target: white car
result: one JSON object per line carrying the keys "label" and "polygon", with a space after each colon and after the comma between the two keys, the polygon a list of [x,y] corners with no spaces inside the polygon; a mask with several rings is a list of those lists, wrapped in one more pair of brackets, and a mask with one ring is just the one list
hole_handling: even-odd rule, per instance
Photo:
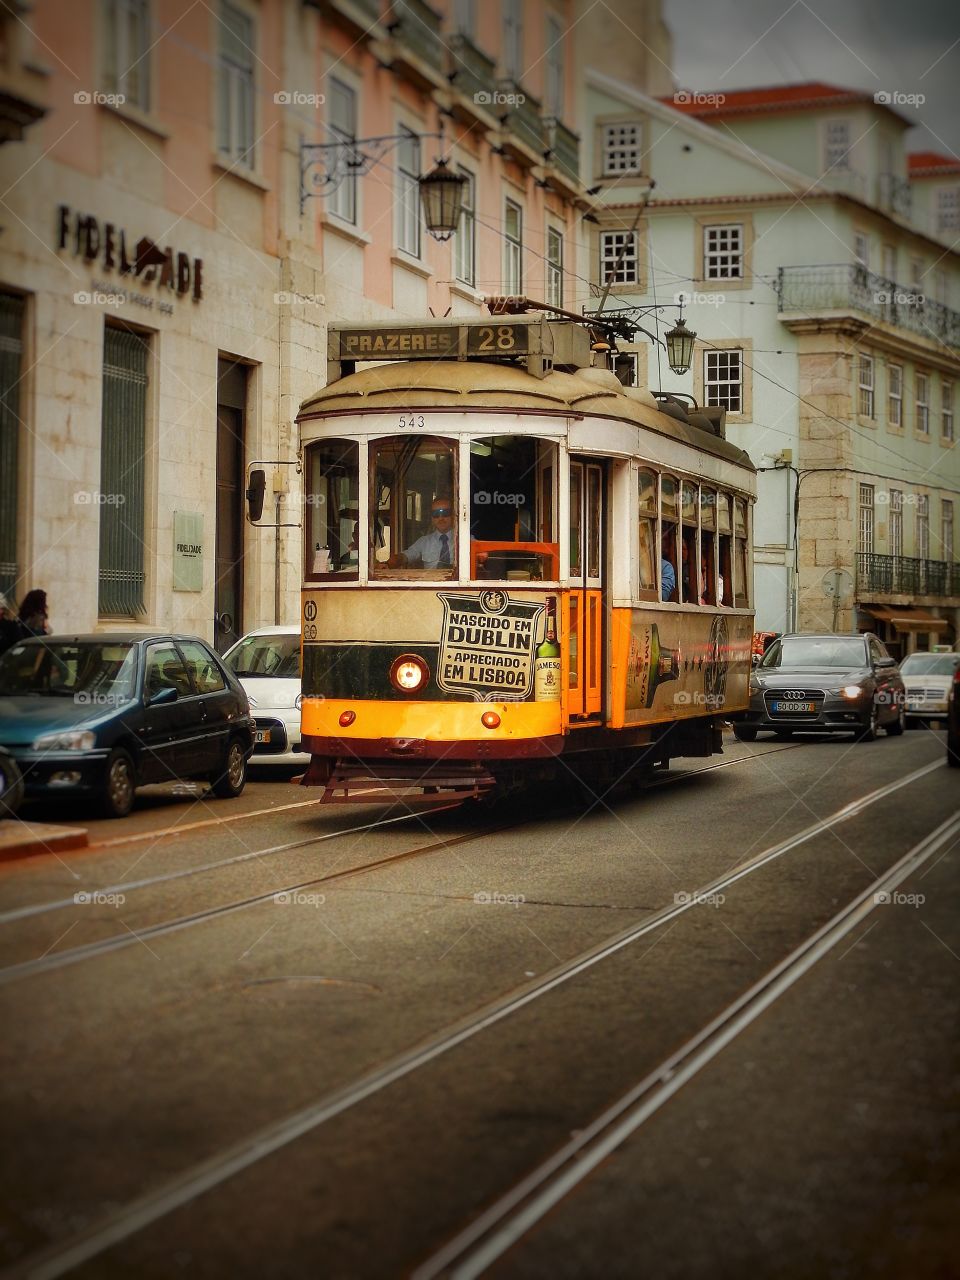
{"label": "white car", "polygon": [[254,750],[249,762],[254,765],[305,766],[309,763],[309,754],[301,751],[301,642],[299,630],[295,625],[264,627],[246,634],[224,654],[223,660],[235,673],[248,697],[251,713],[256,723]]}
{"label": "white car", "polygon": [[940,720],[946,723],[948,708],[948,694],[960,660],[960,654],[947,652],[929,653],[917,653],[908,656],[901,664],[901,673],[904,681],[906,694],[905,709],[908,726],[927,720]]}

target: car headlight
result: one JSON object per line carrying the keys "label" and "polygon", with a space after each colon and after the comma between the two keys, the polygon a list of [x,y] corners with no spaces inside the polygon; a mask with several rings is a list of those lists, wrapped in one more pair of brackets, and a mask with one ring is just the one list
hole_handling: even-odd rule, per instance
{"label": "car headlight", "polygon": [[85,751],[93,748],[95,741],[95,734],[91,731],[74,730],[47,734],[36,739],[33,744],[33,750],[54,750]]}
{"label": "car headlight", "polygon": [[849,700],[855,700],[865,695],[865,691],[861,685],[850,684],[842,687],[839,691],[842,696]]}

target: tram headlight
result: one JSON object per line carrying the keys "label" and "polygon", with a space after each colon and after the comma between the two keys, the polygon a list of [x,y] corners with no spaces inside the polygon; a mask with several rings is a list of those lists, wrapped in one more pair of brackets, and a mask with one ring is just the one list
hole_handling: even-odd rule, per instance
{"label": "tram headlight", "polygon": [[397,658],[391,666],[389,675],[391,682],[395,688],[404,693],[415,693],[425,686],[431,676],[429,670],[423,659],[416,655],[404,654]]}

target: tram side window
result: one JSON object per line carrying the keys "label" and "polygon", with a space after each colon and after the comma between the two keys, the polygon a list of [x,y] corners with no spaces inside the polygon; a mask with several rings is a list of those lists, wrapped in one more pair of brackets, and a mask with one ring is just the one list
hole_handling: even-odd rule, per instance
{"label": "tram side window", "polygon": [[405,436],[371,442],[369,463],[370,501],[369,567],[371,579],[449,579],[457,576],[457,492],[456,445],[451,441],[433,437]]}
{"label": "tram side window", "polygon": [[308,446],[305,457],[305,484],[307,500],[305,562],[305,579],[310,580],[354,580],[358,577],[359,555],[359,485],[358,446],[355,441],[325,440]]}
{"label": "tram side window", "polygon": [[733,603],[731,498],[728,494],[721,493],[718,497],[717,514],[717,534],[719,582],[719,604],[729,608]]}
{"label": "tram side window", "polygon": [[559,579],[559,545],[556,522],[557,449],[555,443],[528,436],[490,436],[470,442],[470,503],[471,577],[475,579],[510,581]]}
{"label": "tram side window", "polygon": [[750,583],[748,553],[748,527],[749,511],[747,501],[738,497],[735,501],[735,519],[734,530],[735,552],[735,606],[742,608],[750,607]]}
{"label": "tram side window", "polygon": [[661,558],[670,568],[674,586],[669,590],[664,589],[668,586],[665,564],[661,568],[661,598],[674,602],[678,600],[679,575],[678,570],[679,560],[678,555],[679,527],[678,484],[674,477],[663,475],[661,479]]}
{"label": "tram side window", "polygon": [[657,599],[657,549],[656,545],[657,523],[657,476],[653,471],[642,469],[638,472],[638,520],[639,542],[638,569],[638,594],[641,599]]}
{"label": "tram side window", "polygon": [[718,603],[716,575],[718,570],[716,537],[717,512],[717,492],[711,489],[701,488],[700,499],[700,604],[714,606]]}
{"label": "tram side window", "polygon": [[681,542],[680,600],[685,603],[697,603],[699,599],[698,581],[697,526],[697,486],[691,482],[683,481],[682,488]]}

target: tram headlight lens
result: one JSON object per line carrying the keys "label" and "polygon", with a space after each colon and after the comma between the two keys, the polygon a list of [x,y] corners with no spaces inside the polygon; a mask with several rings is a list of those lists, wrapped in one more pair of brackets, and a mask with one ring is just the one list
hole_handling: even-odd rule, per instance
{"label": "tram headlight lens", "polygon": [[356,713],[352,710],[349,709],[342,712],[339,717],[339,723],[341,727],[348,727],[356,720]]}
{"label": "tram headlight lens", "polygon": [[500,716],[496,712],[488,711],[481,716],[481,723],[488,729],[495,729],[499,727],[501,722]]}
{"label": "tram headlight lens", "polygon": [[429,679],[430,673],[424,661],[419,656],[406,654],[401,656],[395,660],[390,669],[390,679],[395,688],[404,693],[415,693],[425,686]]}

